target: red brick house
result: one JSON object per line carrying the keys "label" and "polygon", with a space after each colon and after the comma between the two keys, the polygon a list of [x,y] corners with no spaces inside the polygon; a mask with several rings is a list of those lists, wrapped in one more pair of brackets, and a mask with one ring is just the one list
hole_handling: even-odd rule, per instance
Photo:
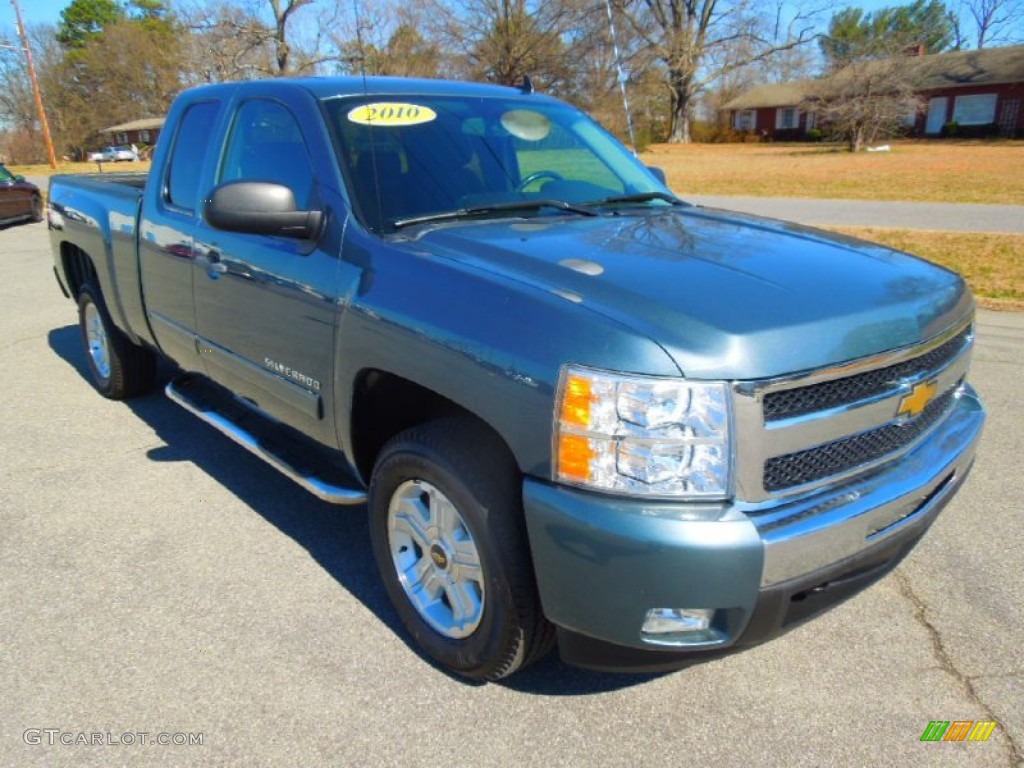
{"label": "red brick house", "polygon": [[146,118],[102,129],[100,133],[110,136],[110,143],[114,145],[127,145],[134,144],[140,146],[154,145],[165,120],[164,118]]}
{"label": "red brick house", "polygon": [[782,139],[801,139],[806,137],[806,132],[815,126],[814,115],[799,108],[805,99],[813,95],[817,81],[811,80],[801,80],[784,83],[774,83],[757,86],[722,106],[730,115],[730,125],[737,131]]}
{"label": "red brick house", "polygon": [[[1005,136],[1024,137],[1024,45],[906,57],[922,104],[921,113],[907,116],[908,133],[922,136],[940,136],[948,123],[955,123],[962,132],[980,131]],[[788,83],[768,84],[756,87],[724,105],[733,128],[779,139],[802,139],[815,124],[814,112],[806,113],[799,107],[822,88],[822,80],[802,80]]]}

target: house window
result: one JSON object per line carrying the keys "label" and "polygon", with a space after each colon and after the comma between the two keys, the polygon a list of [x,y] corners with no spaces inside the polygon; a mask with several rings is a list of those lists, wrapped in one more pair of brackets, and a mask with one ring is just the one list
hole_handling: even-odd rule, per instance
{"label": "house window", "polygon": [[735,127],[737,131],[751,132],[756,128],[756,110],[742,110],[735,113]]}
{"label": "house window", "polygon": [[953,120],[960,125],[980,125],[991,124],[995,122],[995,114],[997,95],[993,94],[981,94],[957,96],[954,105]]}
{"label": "house window", "polygon": [[797,107],[783,107],[776,110],[776,130],[794,129],[798,127],[798,120],[799,113]]}
{"label": "house window", "polygon": [[140,130],[140,141],[145,144],[151,143],[150,134],[150,130]]}
{"label": "house window", "polygon": [[812,111],[806,113],[806,129],[810,130],[816,127],[817,124],[816,119],[816,113]]}

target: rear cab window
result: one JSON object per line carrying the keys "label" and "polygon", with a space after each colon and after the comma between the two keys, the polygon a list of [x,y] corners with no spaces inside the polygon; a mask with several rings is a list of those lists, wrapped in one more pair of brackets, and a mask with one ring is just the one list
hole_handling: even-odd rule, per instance
{"label": "rear cab window", "polygon": [[200,201],[200,177],[206,161],[220,108],[220,102],[210,100],[194,103],[187,108],[181,118],[169,159],[165,183],[164,200],[170,207],[184,213],[193,213],[198,209]]}

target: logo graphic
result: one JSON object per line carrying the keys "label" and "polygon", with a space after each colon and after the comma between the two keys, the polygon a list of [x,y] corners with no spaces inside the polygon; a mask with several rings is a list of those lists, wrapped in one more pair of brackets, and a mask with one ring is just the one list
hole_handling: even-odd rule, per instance
{"label": "logo graphic", "polygon": [[996,721],[930,721],[919,741],[987,741],[997,725]]}
{"label": "logo graphic", "polygon": [[897,415],[902,417],[913,418],[921,414],[934,397],[937,389],[937,384],[934,380],[930,382],[921,382],[914,386],[910,393],[901,399]]}
{"label": "logo graphic", "polygon": [[444,569],[448,568],[449,561],[448,557],[443,548],[439,545],[435,544],[430,548],[430,555],[435,564],[440,568]]}

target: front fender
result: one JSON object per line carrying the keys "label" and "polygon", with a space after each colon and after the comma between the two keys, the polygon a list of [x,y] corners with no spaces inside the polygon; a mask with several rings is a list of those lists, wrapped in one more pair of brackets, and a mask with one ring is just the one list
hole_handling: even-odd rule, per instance
{"label": "front fender", "polygon": [[[363,279],[342,314],[339,331],[338,403],[351,402],[360,372],[372,368],[407,379],[458,404],[492,426],[508,444],[524,474],[550,477],[553,406],[560,367],[571,362],[623,371],[673,376],[680,371],[662,347],[588,308],[582,297],[561,295],[448,258],[389,243],[359,232],[346,243],[346,258],[357,257],[364,269]],[[339,432],[345,454],[353,456],[351,413],[339,415]]]}

